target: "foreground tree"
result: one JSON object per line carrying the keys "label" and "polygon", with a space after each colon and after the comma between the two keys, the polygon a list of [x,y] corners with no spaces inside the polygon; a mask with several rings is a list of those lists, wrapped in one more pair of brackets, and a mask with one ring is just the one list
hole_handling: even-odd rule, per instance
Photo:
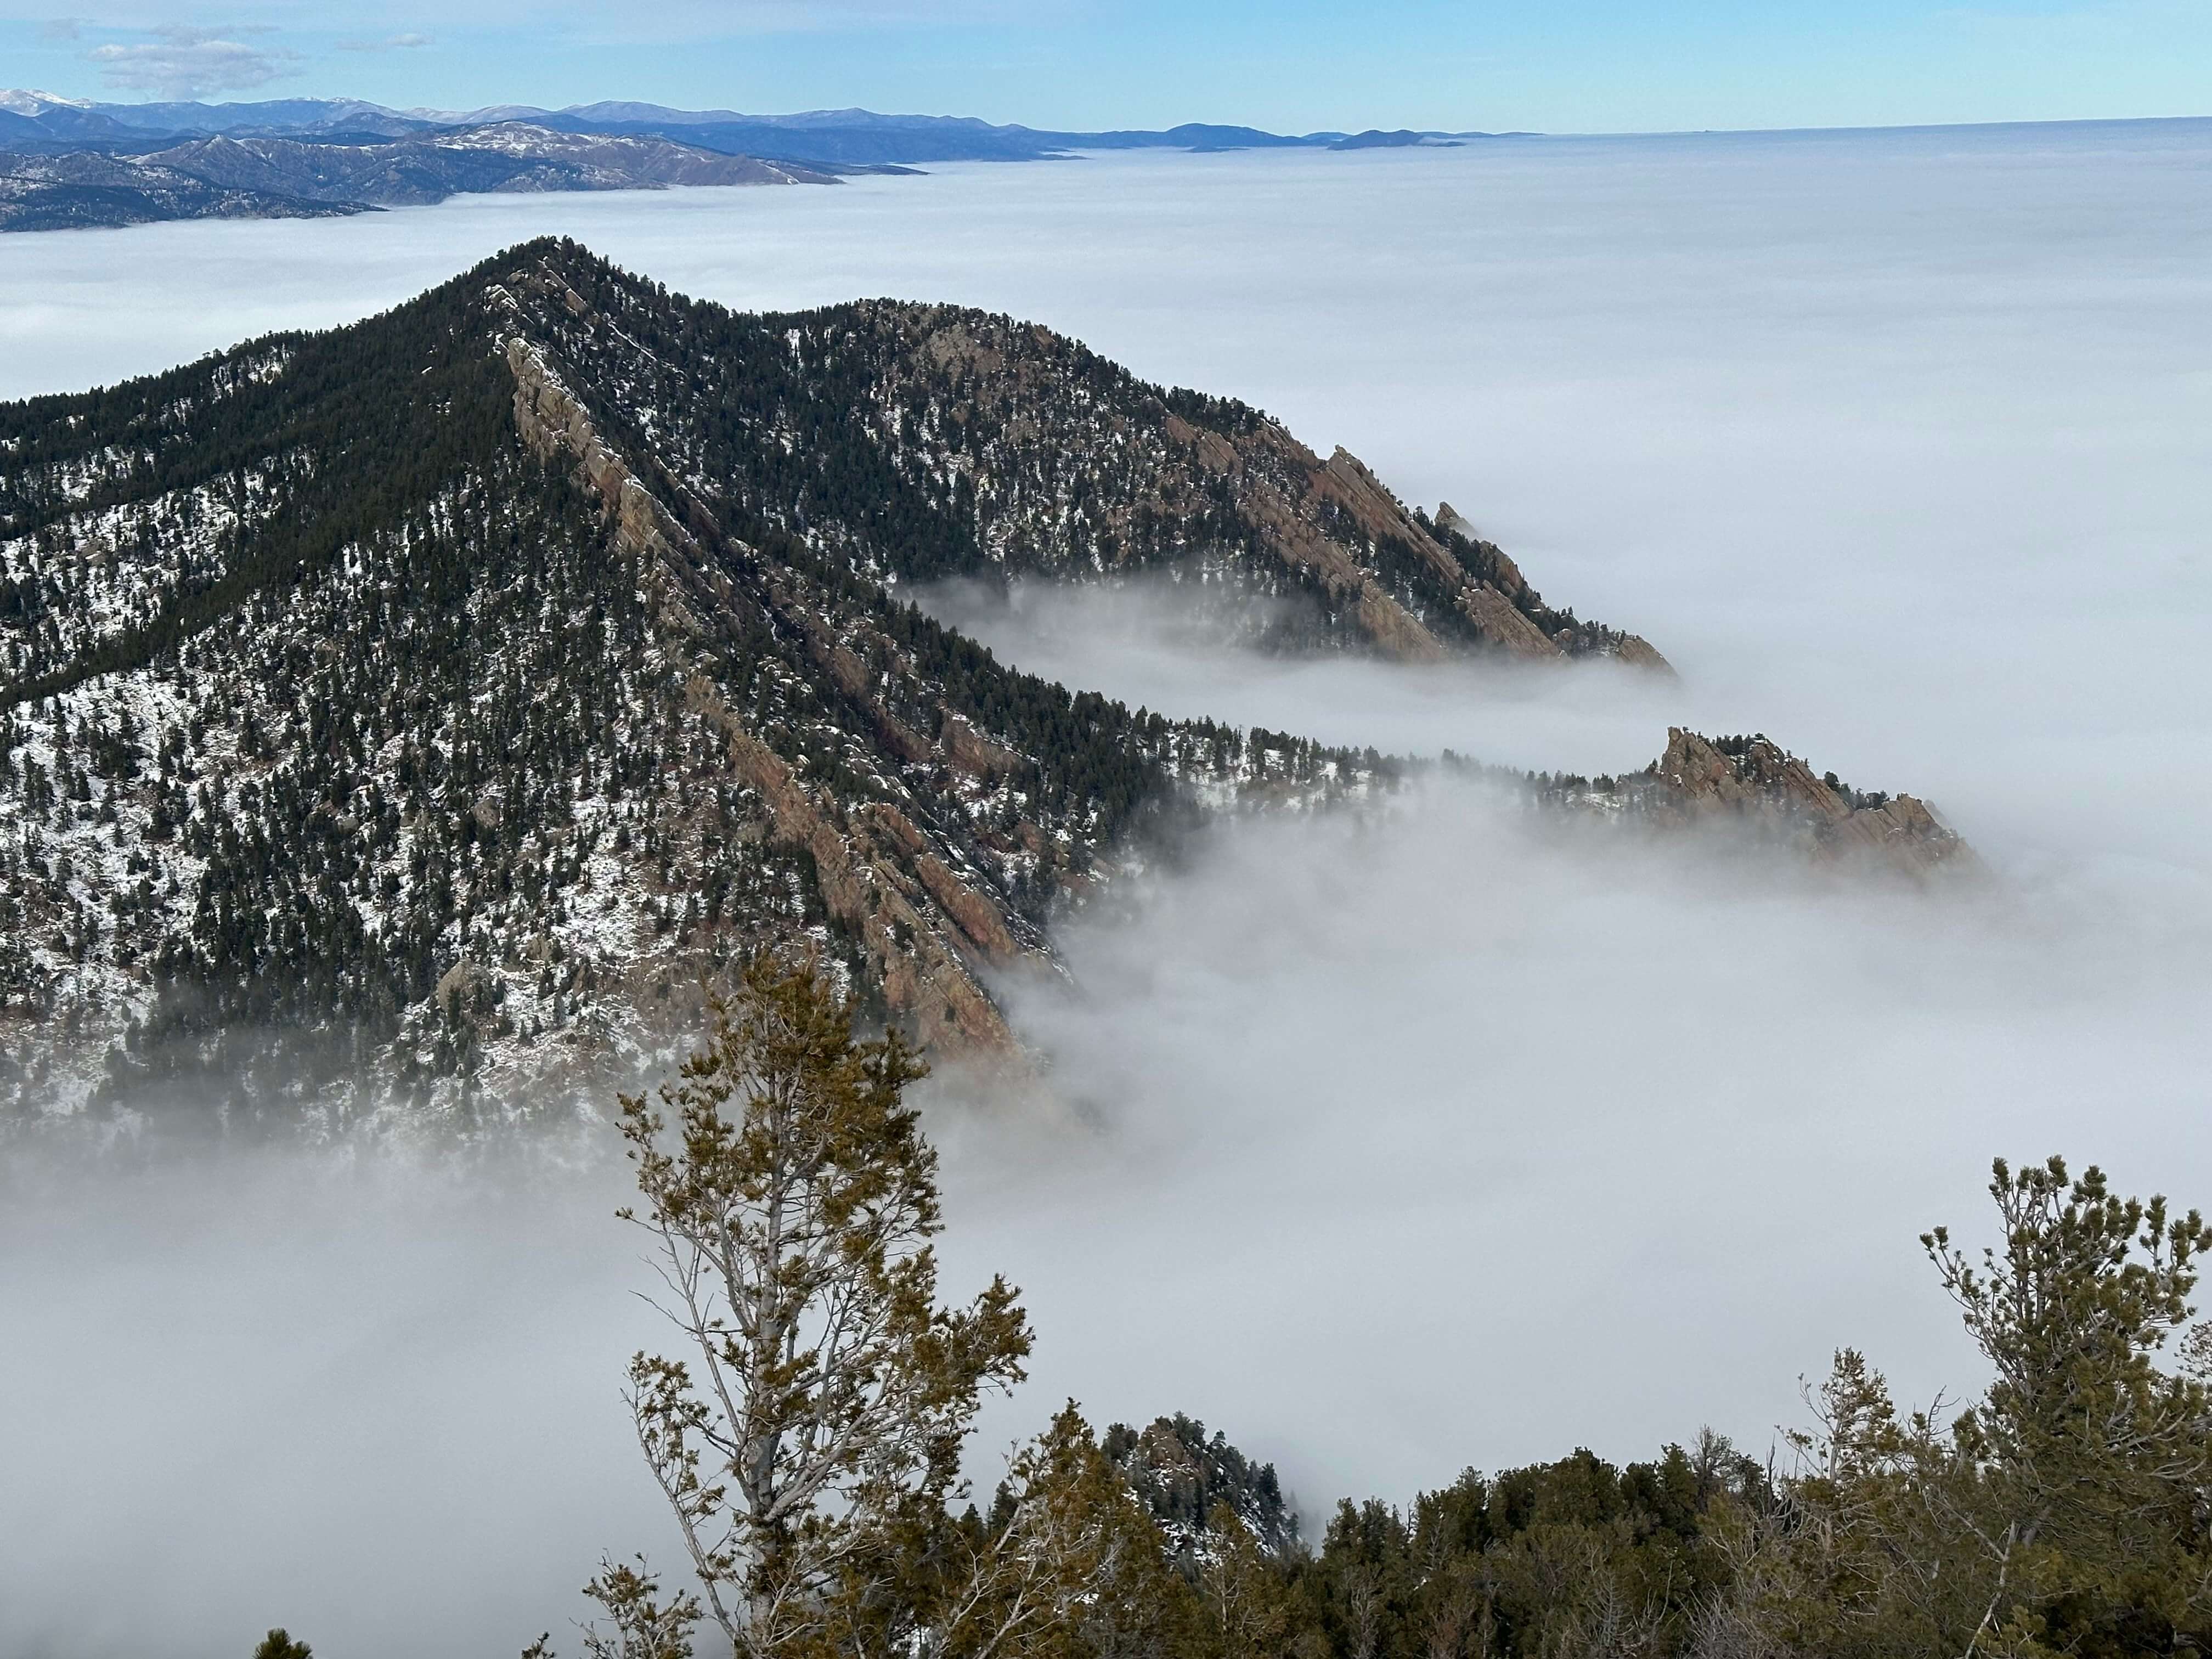
{"label": "foreground tree", "polygon": [[2205,1650],[2212,1635],[2212,1404],[2200,1379],[2159,1364],[2166,1341],[2189,1320],[2197,1261],[2212,1236],[2197,1212],[2173,1218],[2163,1200],[2119,1199],[2094,1167],[2074,1179],[2057,1158],[2017,1171],[1997,1161],[1990,1189],[2002,1220],[2002,1243],[1972,1259],[1938,1228],[1922,1241],[1994,1373],[1987,1392],[1946,1425],[1941,1409],[1900,1415],[1881,1375],[1849,1349],[1812,1398],[1817,1428],[1795,1438],[1803,1463],[1780,1526],[1737,1530],[1735,1589],[1715,1611],[1704,1651],[1717,1656],[1986,1655],[2033,1659],[2065,1653],[2093,1659]]}
{"label": "foreground tree", "polygon": [[670,1656],[685,1650],[690,1620],[704,1612],[742,1656],[910,1647],[923,1608],[896,1592],[945,1520],[962,1445],[984,1391],[1018,1382],[1031,1338],[1014,1292],[1001,1278],[961,1310],[940,1309],[931,1237],[941,1228],[935,1157],[902,1095],[925,1069],[898,1035],[859,1042],[840,1000],[811,968],[785,968],[763,957],[747,969],[734,996],[711,1000],[709,1039],[653,1104],[625,1096],[620,1116],[643,1202],[622,1214],[648,1233],[667,1295],[659,1304],[684,1338],[680,1358],[639,1353],[631,1364],[629,1395],[641,1446],[684,1535],[700,1596],[661,1602],[644,1571],[610,1566],[592,1586],[617,1628],[641,1632],[609,1650]]}
{"label": "foreground tree", "polygon": [[938,1555],[942,1588],[927,1624],[917,1627],[908,1650],[920,1659],[1113,1659],[1116,1656],[1199,1655],[1199,1601],[1192,1585],[1170,1566],[1164,1537],[1111,1462],[1072,1401],[1039,1437],[1016,1450],[988,1519],[972,1515],[947,1531]]}
{"label": "foreground tree", "polygon": [[1940,1227],[1923,1240],[1996,1375],[1986,1395],[1960,1423],[1967,1446],[2002,1475],[2013,1531],[2024,1540],[2102,1556],[2134,1556],[2141,1534],[2171,1539],[2185,1533],[2212,1475],[2204,1389],[2193,1379],[2165,1372],[2155,1362],[2166,1340],[2189,1320],[2197,1259],[2212,1240],[2198,1212],[2169,1218],[2162,1196],[2144,1202],[2115,1196],[2097,1168],[2072,1181],[2057,1158],[2014,1173],[1999,1159],[1990,1188],[2004,1224],[2002,1245],[1973,1265]]}

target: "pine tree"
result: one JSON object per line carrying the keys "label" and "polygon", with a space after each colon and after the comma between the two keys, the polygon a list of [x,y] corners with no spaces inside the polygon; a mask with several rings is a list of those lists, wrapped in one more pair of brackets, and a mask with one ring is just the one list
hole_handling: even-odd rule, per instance
{"label": "pine tree", "polygon": [[899,1036],[856,1042],[848,1014],[811,965],[787,969],[763,956],[749,965],[734,996],[711,1000],[709,1038],[653,1109],[643,1097],[623,1097],[620,1117],[644,1203],[622,1213],[652,1236],[670,1316],[686,1339],[682,1359],[639,1354],[630,1366],[630,1395],[641,1447],[684,1534],[708,1614],[747,1658],[803,1650],[853,1612],[847,1604],[882,1571],[915,1519],[940,1516],[981,1393],[1019,1381],[1030,1337],[1014,1292],[1001,1279],[957,1312],[938,1307],[932,1237],[941,1227],[934,1156],[902,1091],[925,1071]]}
{"label": "pine tree", "polygon": [[1881,1376],[1856,1351],[1839,1352],[1831,1377],[1810,1395],[1816,1427],[1793,1437],[1803,1465],[1769,1524],[1738,1524],[1727,1543],[1736,1582],[1713,1610],[1735,1652],[1810,1652],[1845,1658],[1926,1652],[2045,1659],[2061,1654],[2108,1659],[2212,1646],[2212,1529],[2202,1497],[2212,1482],[2212,1403],[2200,1378],[2157,1364],[2163,1340],[2189,1318],[2197,1261],[2212,1238],[2197,1212],[2173,1218],[2162,1200],[2119,1199],[2095,1168],[2074,1179],[2057,1158],[2015,1171],[1999,1160],[1990,1187],[2002,1226],[2002,1243],[1974,1261],[1939,1227],[1922,1241],[1995,1375],[1986,1392],[1947,1423],[1939,1410],[1899,1413]]}

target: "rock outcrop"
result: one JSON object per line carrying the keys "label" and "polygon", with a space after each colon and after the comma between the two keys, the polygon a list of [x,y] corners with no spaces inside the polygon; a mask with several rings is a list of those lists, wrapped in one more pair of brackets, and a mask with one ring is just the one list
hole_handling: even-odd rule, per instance
{"label": "rock outcrop", "polygon": [[1814,858],[1827,862],[1864,862],[1922,877],[1967,872],[1980,867],[1971,848],[1923,802],[1908,794],[1866,796],[1845,789],[1832,775],[1816,775],[1808,764],[1761,735],[1722,744],[1680,728],[1670,728],[1667,749],[1650,774],[1667,792],[1674,809],[1688,820],[1733,820],[1781,833],[1802,842]]}
{"label": "rock outcrop", "polygon": [[[690,680],[688,703],[726,737],[729,769],[764,806],[773,837],[808,850],[826,906],[860,942],[889,1012],[912,1030],[922,1047],[1010,1054],[1016,1045],[1003,1018],[969,963],[971,956],[1003,969],[1027,955],[1042,967],[1049,961],[1034,930],[1020,943],[1000,906],[956,872],[940,848],[893,806],[836,821],[703,674]],[[571,462],[578,481],[600,499],[617,550],[636,561],[647,588],[671,594],[706,583],[716,558],[699,538],[719,529],[702,507],[688,501],[690,524],[678,519],[600,435],[584,407],[526,337],[515,333],[502,343],[514,380],[517,430],[536,453]],[[913,760],[931,757],[983,778],[1018,759],[956,714],[945,719],[945,743],[936,750],[915,739]],[[861,692],[867,678],[850,653],[823,642],[818,654],[849,696]],[[671,603],[661,614],[696,647],[705,641],[694,607]],[[496,295],[519,325],[525,313],[514,295],[501,288]],[[580,297],[565,289],[560,297],[572,316],[589,313]]]}

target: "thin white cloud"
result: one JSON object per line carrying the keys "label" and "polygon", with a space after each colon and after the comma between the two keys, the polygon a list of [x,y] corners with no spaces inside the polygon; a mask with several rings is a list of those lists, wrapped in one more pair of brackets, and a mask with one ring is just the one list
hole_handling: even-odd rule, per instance
{"label": "thin white cloud", "polygon": [[165,99],[191,100],[212,94],[255,89],[295,70],[300,54],[287,48],[254,45],[224,37],[226,33],[266,33],[269,26],[258,25],[222,32],[199,26],[178,23],[160,26],[154,42],[106,43],[93,48],[85,55],[100,67],[104,83],[113,88]]}
{"label": "thin white cloud", "polygon": [[[1045,22],[1075,15],[1074,0],[676,0],[649,9],[593,0],[393,0],[365,15],[334,17],[330,8],[302,0],[244,0],[224,15],[306,35],[368,21],[397,35],[456,28],[526,27],[538,33],[639,36],[678,29],[701,37],[878,27],[908,27],[980,22]],[[99,27],[149,33],[169,25],[193,27],[204,8],[176,0],[149,0],[149,3],[100,19]],[[49,21],[51,0],[0,0],[0,19],[40,24]],[[232,36],[246,32],[242,27],[227,25],[220,33]]]}
{"label": "thin white cloud", "polygon": [[425,48],[434,44],[434,38],[425,33],[402,33],[380,40],[340,41],[338,50],[358,53],[373,53]]}

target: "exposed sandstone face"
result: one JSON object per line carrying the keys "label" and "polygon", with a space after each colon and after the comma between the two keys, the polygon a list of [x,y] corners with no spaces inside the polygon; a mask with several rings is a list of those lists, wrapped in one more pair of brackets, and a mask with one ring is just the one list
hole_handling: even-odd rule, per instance
{"label": "exposed sandstone face", "polygon": [[1530,590],[1516,563],[1495,544],[1480,536],[1473,525],[1448,501],[1440,501],[1433,520],[1440,532],[1457,535],[1486,551],[1494,566],[1492,581],[1510,599],[1519,599]]}
{"label": "exposed sandstone face", "polygon": [[1461,592],[1458,603],[1489,641],[1513,656],[1532,659],[1557,659],[1565,655],[1562,647],[1518,611],[1495,586],[1486,583],[1469,583]]}
{"label": "exposed sandstone face", "polygon": [[[1435,522],[1440,531],[1455,532],[1474,545],[1489,574],[1474,574],[1382,485],[1363,461],[1339,446],[1325,464],[1279,427],[1268,426],[1253,438],[1305,480],[1304,500],[1286,505],[1279,495],[1265,520],[1279,537],[1276,550],[1287,562],[1323,570],[1334,590],[1358,592],[1358,620],[1372,644],[1399,660],[1426,661],[1448,653],[1435,633],[1385,593],[1372,574],[1340,549],[1329,548],[1318,526],[1334,512],[1347,520],[1370,544],[1397,546],[1420,561],[1482,644],[1516,659],[1541,662],[1581,653],[1582,643],[1570,635],[1549,635],[1522,607],[1535,597],[1518,567],[1503,550],[1475,536],[1464,518],[1443,502]],[[1671,665],[1646,641],[1633,634],[1617,636],[1608,652],[1631,665],[1672,674]],[[1237,451],[1229,441],[1181,424],[1200,456],[1228,472],[1214,458]]]}
{"label": "exposed sandstone face", "polygon": [[1339,446],[1326,464],[1316,465],[1301,447],[1297,453],[1308,466],[1313,500],[1340,508],[1364,535],[1374,542],[1390,541],[1408,549],[1425,564],[1443,591],[1452,593],[1455,608],[1470,622],[1481,642],[1511,657],[1531,659],[1557,659],[1567,652],[1516,607],[1511,595],[1492,582],[1473,577],[1401,505],[1358,458]]}
{"label": "exposed sandstone face", "polygon": [[[1529,661],[1595,653],[1662,669],[1665,660],[1644,641],[1582,623],[1564,629],[1507,556],[1461,528],[1464,547],[1408,510],[1358,457],[1339,447],[1324,460],[1279,425],[1239,404],[1161,392],[1101,364],[1077,343],[1013,320],[945,307],[863,306],[865,329],[894,343],[890,362],[876,364],[880,408],[905,442],[921,441],[910,463],[919,478],[968,477],[987,554],[1009,572],[1080,580],[1188,559],[1218,579],[1273,598],[1302,592],[1319,598],[1334,637],[1406,662],[1428,662],[1475,647]],[[1068,475],[1071,440],[1111,459],[1112,489]],[[958,441],[914,427],[910,412],[932,399],[947,403],[945,427]]]}
{"label": "exposed sandstone face", "polygon": [[975,778],[986,779],[1008,773],[1019,763],[1020,757],[978,730],[971,722],[958,714],[947,714],[939,738],[942,751],[951,763]]}
{"label": "exposed sandstone face", "polygon": [[[893,467],[943,511],[971,520],[982,568],[933,574],[1033,574],[1075,581],[1193,564],[1224,594],[1318,599],[1322,637],[1414,664],[1474,650],[1532,662],[1597,654],[1664,672],[1665,659],[1642,639],[1549,610],[1514,561],[1446,506],[1433,522],[1407,508],[1359,459],[1339,447],[1324,460],[1282,427],[1238,404],[1160,392],[1039,326],[959,308],[878,301],[801,318],[789,332],[795,357],[873,382],[870,424]],[[896,549],[864,555],[897,568]]]}
{"label": "exposed sandstone face", "polygon": [[1617,655],[1621,661],[1631,665],[1672,676],[1674,670],[1664,656],[1638,635],[1629,634],[1623,637],[1617,648]]}
{"label": "exposed sandstone face", "polygon": [[1436,540],[1412,520],[1402,506],[1358,458],[1340,446],[1311,477],[1316,498],[1340,506],[1368,537],[1403,536],[1419,556],[1428,563],[1441,580],[1455,586],[1465,581],[1467,574]]}
{"label": "exposed sandstone face", "polygon": [[1443,646],[1421,622],[1374,582],[1364,579],[1346,584],[1335,592],[1354,597],[1352,613],[1369,640],[1385,655],[1399,662],[1424,663],[1441,660],[1446,653]]}
{"label": "exposed sandstone face", "polygon": [[[1041,942],[1023,943],[1000,904],[963,878],[921,830],[894,807],[877,806],[839,818],[725,700],[709,675],[692,675],[687,700],[726,734],[728,769],[763,804],[772,836],[811,854],[823,898],[835,915],[862,940],[879,976],[886,1005],[909,1024],[924,1048],[1012,1054],[1018,1045],[969,958],[1003,966],[1042,952]],[[565,454],[604,504],[614,546],[640,562],[645,586],[660,597],[659,617],[672,633],[696,635],[701,628],[684,593],[715,586],[704,574],[712,561],[695,534],[602,437],[582,404],[531,343],[516,335],[503,348],[515,381],[515,417],[522,438],[543,458]],[[1018,758],[956,715],[945,720],[945,742],[937,749],[883,714],[882,724],[899,731],[905,750],[980,774],[1005,769]],[[862,694],[870,682],[864,664],[816,626],[810,637],[826,671],[848,695]],[[701,510],[686,502],[686,520]]]}
{"label": "exposed sandstone face", "polygon": [[1458,533],[1472,540],[1480,539],[1475,526],[1455,508],[1449,501],[1440,501],[1435,516],[1435,521],[1440,529]]}
{"label": "exposed sandstone face", "polygon": [[[1541,632],[1519,609],[1534,599],[1534,592],[1516,563],[1500,547],[1481,537],[1472,524],[1448,501],[1439,501],[1433,522],[1439,535],[1464,540],[1477,552],[1491,573],[1482,586],[1491,597],[1471,596],[1462,601],[1489,634],[1513,632],[1516,619],[1528,625],[1519,647],[1507,647],[1531,658],[1547,654],[1534,643]],[[1673,677],[1674,670],[1665,657],[1641,636],[1630,633],[1614,633],[1606,644],[1607,653],[1627,665]],[[1569,635],[1545,636],[1550,654],[1575,654],[1576,643]]]}
{"label": "exposed sandstone face", "polygon": [[[1384,654],[1407,663],[1438,661],[1450,653],[1436,632],[1389,592],[1341,537],[1325,527],[1338,514],[1370,544],[1388,540],[1412,551],[1484,644],[1515,658],[1557,659],[1565,653],[1516,608],[1510,598],[1471,575],[1415,520],[1358,459],[1340,447],[1325,463],[1282,428],[1267,424],[1240,441],[1243,449],[1258,449],[1266,459],[1249,465],[1236,443],[1208,432],[1193,446],[1202,460],[1212,460],[1225,450],[1240,456],[1233,474],[1246,480],[1271,551],[1287,566],[1319,574],[1330,596],[1351,600],[1352,612],[1369,641]],[[1265,481],[1272,475],[1293,481],[1291,488]]]}
{"label": "exposed sandstone face", "polygon": [[1966,842],[1946,826],[1923,802],[1907,794],[1869,800],[1847,798],[1802,761],[1762,737],[1751,738],[1740,752],[1727,752],[1703,736],[1671,727],[1667,750],[1651,771],[1683,815],[1692,819],[1732,817],[1788,834],[1803,842],[1812,856],[1825,862],[1867,860],[1917,876],[1976,871],[1980,864]]}
{"label": "exposed sandstone face", "polygon": [[1010,961],[1018,953],[1018,947],[1006,927],[1004,917],[995,906],[963,882],[942,860],[930,853],[915,858],[914,866],[927,890],[953,920],[970,943],[996,963]]}

